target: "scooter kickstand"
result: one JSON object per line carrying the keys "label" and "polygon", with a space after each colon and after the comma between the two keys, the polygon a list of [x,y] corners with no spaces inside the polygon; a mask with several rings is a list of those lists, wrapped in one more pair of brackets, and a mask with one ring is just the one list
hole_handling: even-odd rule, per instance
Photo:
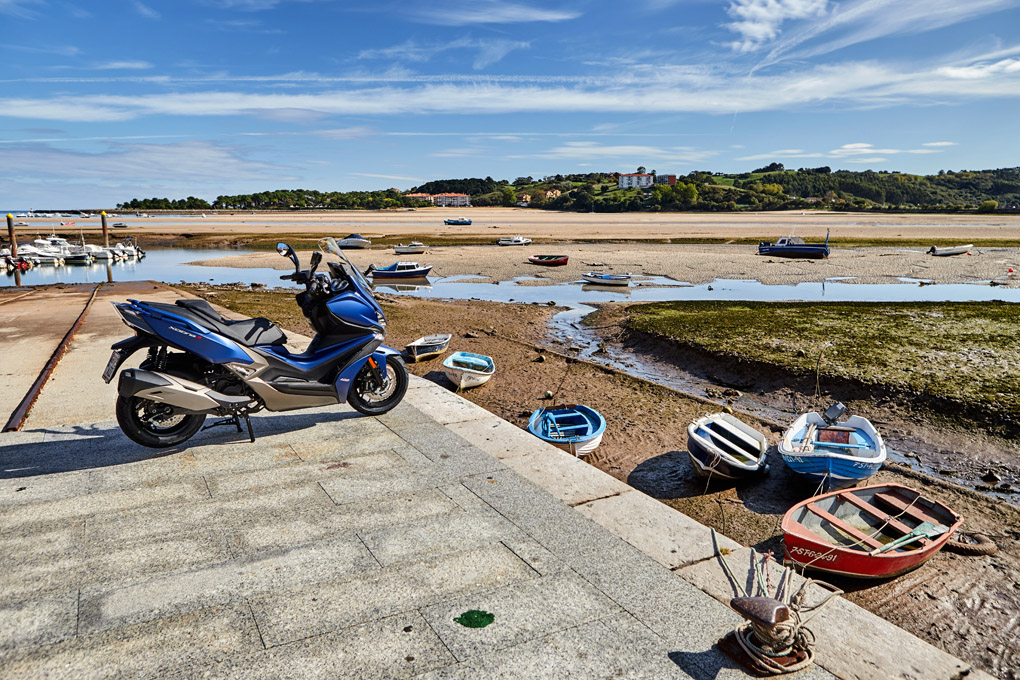
{"label": "scooter kickstand", "polygon": [[[251,444],[255,442],[255,438],[253,432],[252,426],[249,415],[245,413],[244,417],[246,424]],[[242,431],[238,422],[238,432]]]}

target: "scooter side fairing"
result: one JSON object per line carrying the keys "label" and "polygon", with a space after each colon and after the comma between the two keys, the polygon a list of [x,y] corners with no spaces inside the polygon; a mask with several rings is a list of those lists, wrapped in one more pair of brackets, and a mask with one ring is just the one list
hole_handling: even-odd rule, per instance
{"label": "scooter side fairing", "polygon": [[291,353],[285,346],[258,346],[252,349],[271,360],[272,368],[265,377],[268,381],[283,376],[316,381],[329,382],[337,369],[342,369],[355,357],[362,346],[373,342],[374,334],[366,334],[325,348],[310,350],[300,354]]}
{"label": "scooter side fairing", "polygon": [[[390,347],[378,345],[366,345],[366,350],[340,373],[335,383],[338,397],[341,403],[346,401],[353,381],[370,357],[374,359],[381,374],[385,375],[387,356],[400,356],[400,352]],[[377,335],[379,343],[382,339],[382,335]]]}
{"label": "scooter side fairing", "polygon": [[237,363],[250,364],[252,360],[242,347],[233,341],[207,329],[192,321],[181,316],[154,309],[137,300],[128,300],[131,305],[131,311],[137,314],[149,328],[151,332],[169,345],[193,354],[213,364]]}

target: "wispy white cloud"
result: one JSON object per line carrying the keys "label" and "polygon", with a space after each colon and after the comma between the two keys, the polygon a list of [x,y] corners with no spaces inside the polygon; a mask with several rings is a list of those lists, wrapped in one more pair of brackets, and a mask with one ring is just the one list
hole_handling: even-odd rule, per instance
{"label": "wispy white cloud", "polygon": [[69,57],[78,55],[81,51],[78,47],[71,45],[34,46],[26,45],[0,44],[0,48],[30,53],[47,54],[51,54]]}
{"label": "wispy white cloud", "polygon": [[348,172],[349,175],[373,178],[377,178],[401,181],[418,182],[422,182],[422,178],[405,176],[381,174],[354,172]]}
{"label": "wispy white cloud", "polygon": [[[940,153],[941,149],[933,148],[898,149],[894,148],[877,148],[871,143],[849,143],[825,152],[810,152],[800,149],[785,149],[739,157],[735,160],[750,161],[803,158],[825,158],[843,160],[850,162],[875,163],[887,160],[884,156],[903,154],[925,154]],[[924,143],[921,147],[939,147],[955,144],[945,142]]]}
{"label": "wispy white cloud", "polygon": [[499,61],[513,50],[530,48],[530,42],[506,40],[476,40],[464,38],[443,43],[420,44],[410,40],[402,44],[386,48],[363,50],[358,55],[358,60],[389,60],[419,62],[427,62],[443,52],[461,49],[471,49],[479,51],[473,63],[473,68],[480,69]]}
{"label": "wispy white cloud", "polygon": [[46,3],[42,0],[0,0],[0,15],[4,15],[24,19],[37,19],[41,15],[34,9]]}
{"label": "wispy white cloud", "polygon": [[1015,0],[969,0],[962,2],[955,0],[926,0],[922,2],[905,2],[901,0],[850,0],[832,6],[832,11],[820,15],[819,19],[773,43],[763,65],[774,63],[785,57],[803,59],[828,53],[853,45],[895,35],[920,33],[952,25],[1015,6]]}
{"label": "wispy white cloud", "polygon": [[1008,58],[991,63],[977,63],[961,67],[946,67],[940,70],[945,76],[956,79],[981,79],[990,77],[997,74],[1020,73],[1020,59],[1014,58]]}
{"label": "wispy white cloud", "polygon": [[826,9],[829,0],[731,0],[727,12],[734,21],[725,26],[739,34],[740,39],[730,45],[738,51],[750,51],[777,37],[784,22],[791,20],[798,20],[822,16]]}
{"label": "wispy white cloud", "polygon": [[235,86],[243,83],[278,82],[276,92],[242,91],[239,87],[210,91],[201,90],[131,95],[58,96],[35,98],[7,98],[0,110],[0,116],[73,121],[127,120],[152,115],[191,116],[260,115],[286,109],[313,111],[333,115],[473,114],[602,112],[642,114],[657,113],[698,113],[725,114],[810,108],[836,103],[844,107],[872,108],[910,103],[915,105],[1018,97],[1020,93],[1020,70],[1001,69],[981,78],[949,79],[943,71],[947,67],[967,67],[967,60],[913,70],[895,65],[875,62],[855,62],[817,66],[773,75],[736,76],[723,71],[679,69],[644,80],[625,75],[600,81],[554,80],[516,76],[510,78],[460,77],[451,80],[393,81],[364,79],[365,86],[323,90],[303,86],[311,84],[319,86],[342,82],[312,74],[231,79],[228,75],[207,82],[233,81]]}
{"label": "wispy white cloud", "polygon": [[132,61],[113,61],[100,64],[94,68],[101,70],[144,70],[153,68],[153,64],[149,62],[141,60],[136,60]]}
{"label": "wispy white cloud", "polygon": [[353,127],[316,130],[311,133],[324,139],[337,140],[351,139],[369,136],[375,134],[371,128],[362,126],[355,126]]}
{"label": "wispy white cloud", "polygon": [[570,20],[581,16],[580,12],[531,6],[500,0],[447,0],[443,2],[433,2],[422,8],[410,11],[408,16],[423,23],[451,26],[460,26],[476,24],[498,24],[540,22],[557,22]]}
{"label": "wispy white cloud", "polygon": [[156,10],[143,3],[139,0],[135,0],[133,3],[133,8],[138,15],[146,19],[157,20],[162,18],[161,14]]}
{"label": "wispy white cloud", "polygon": [[283,178],[284,169],[254,160],[238,149],[225,145],[200,142],[181,142],[165,144],[111,144],[106,151],[95,153],[75,152],[40,144],[25,144],[4,150],[5,161],[0,172],[0,179],[15,179],[25,177],[49,178],[70,177],[87,180],[133,178],[140,182],[155,180],[164,181],[169,176],[181,181],[256,179]]}
{"label": "wispy white cloud", "polygon": [[569,142],[541,153],[532,155],[511,156],[511,158],[542,158],[562,160],[612,160],[629,159],[635,162],[654,161],[664,161],[678,163],[691,163],[704,161],[718,154],[718,151],[696,149],[691,147],[668,147],[637,145],[604,145],[589,141]]}

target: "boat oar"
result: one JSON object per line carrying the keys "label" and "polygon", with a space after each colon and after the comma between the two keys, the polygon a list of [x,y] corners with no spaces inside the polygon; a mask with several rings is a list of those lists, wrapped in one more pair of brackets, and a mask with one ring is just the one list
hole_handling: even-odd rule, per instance
{"label": "boat oar", "polygon": [[937,525],[926,521],[920,524],[909,533],[891,542],[873,550],[869,554],[872,556],[886,552],[913,542],[919,538],[933,538],[942,535],[950,529],[944,525],[940,524]]}
{"label": "boat oar", "polygon": [[810,443],[817,446],[834,447],[853,449],[873,449],[873,446],[868,445],[845,443],[827,442],[815,440]]}

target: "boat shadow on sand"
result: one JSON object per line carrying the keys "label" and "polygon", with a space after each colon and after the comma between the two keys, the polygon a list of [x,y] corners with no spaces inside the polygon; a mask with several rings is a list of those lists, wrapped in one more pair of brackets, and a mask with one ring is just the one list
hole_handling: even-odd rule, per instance
{"label": "boat shadow on sand", "polygon": [[[749,546],[760,554],[771,551],[775,558],[782,562],[784,546],[780,520],[787,511],[799,502],[816,494],[817,486],[806,481],[787,467],[773,444],[766,453],[770,471],[753,479],[737,482],[697,477],[686,450],[672,450],[645,460],[638,464],[625,480],[629,485],[659,500],[690,499],[707,496],[700,521],[710,525],[717,525],[710,515],[721,511],[730,527],[750,522],[775,525],[770,536]],[[833,584],[846,592],[854,592],[882,583],[887,580],[863,580],[816,573],[808,574]]]}
{"label": "boat shadow on sand", "polygon": [[[44,440],[36,442],[0,441],[0,479],[14,479],[56,473],[96,469],[170,456],[187,451],[198,453],[205,447],[239,445],[251,447],[246,429],[239,433],[233,425],[216,427],[201,433],[184,445],[162,449],[144,447],[128,439],[114,422],[69,427],[25,429],[21,432],[43,434]],[[258,441],[270,447],[274,442],[268,438],[283,436],[288,442],[295,439],[295,433],[316,427],[342,425],[343,421],[364,417],[352,412],[331,413],[275,414],[252,417],[253,429]],[[216,419],[208,418],[205,425],[211,425]]]}

